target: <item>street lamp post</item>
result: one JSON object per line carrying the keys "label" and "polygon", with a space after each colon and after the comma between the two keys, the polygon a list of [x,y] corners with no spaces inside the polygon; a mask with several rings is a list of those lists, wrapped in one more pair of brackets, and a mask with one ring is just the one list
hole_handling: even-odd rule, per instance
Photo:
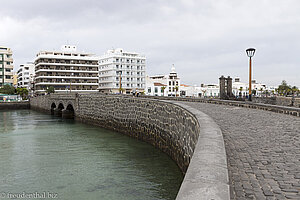
{"label": "street lamp post", "polygon": [[249,59],[249,101],[252,101],[252,86],[251,88],[252,82],[252,57],[254,56],[255,50],[254,48],[250,48],[246,49],[247,56],[251,59]]}

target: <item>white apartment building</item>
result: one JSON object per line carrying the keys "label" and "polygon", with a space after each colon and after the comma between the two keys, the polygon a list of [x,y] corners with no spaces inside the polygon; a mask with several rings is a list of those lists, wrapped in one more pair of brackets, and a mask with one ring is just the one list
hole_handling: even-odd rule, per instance
{"label": "white apartment building", "polygon": [[180,84],[180,79],[177,75],[177,72],[175,71],[175,67],[173,66],[169,75],[165,75],[147,76],[146,81],[146,89],[145,93],[146,95],[159,96],[180,96],[181,85]]}
{"label": "white apartment building", "polygon": [[61,47],[61,51],[40,51],[37,55],[35,62],[35,93],[45,93],[50,86],[54,86],[55,92],[96,92],[98,87],[98,58],[93,54],[77,52],[76,46],[69,45],[65,45]]}
{"label": "white apartment building", "polygon": [[9,85],[13,85],[13,61],[12,54],[13,54],[11,49],[3,46],[0,46],[0,87],[7,84]]}
{"label": "white apartment building", "polygon": [[31,90],[31,86],[34,79],[35,73],[35,65],[32,63],[26,63],[28,64],[24,64],[20,65],[20,66],[17,72],[18,78],[17,87],[20,88],[28,88],[26,89]]}
{"label": "white apartment building", "polygon": [[145,83],[146,57],[137,53],[124,51],[120,48],[117,49],[109,50],[104,55],[100,57],[99,62],[99,91],[107,93],[120,93],[120,89],[126,93],[135,92],[144,92],[145,88]]}

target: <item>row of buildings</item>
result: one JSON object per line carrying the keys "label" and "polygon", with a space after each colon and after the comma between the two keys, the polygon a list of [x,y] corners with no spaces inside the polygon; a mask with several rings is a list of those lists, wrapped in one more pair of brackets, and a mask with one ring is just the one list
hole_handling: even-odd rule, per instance
{"label": "row of buildings", "polygon": [[[56,92],[66,93],[69,92],[85,92],[122,93],[128,94],[138,92],[142,92],[147,95],[162,96],[177,96],[200,97],[219,97],[220,90],[218,84],[214,84],[197,86],[189,86],[181,83],[180,78],[177,74],[173,65],[169,74],[167,75],[146,76],[146,56],[133,52],[127,52],[120,48],[107,51],[104,55],[98,56],[88,53],[78,52],[76,46],[68,45],[63,45],[60,51],[40,51],[33,62],[20,65],[16,75],[13,74],[13,61],[11,49],[4,47],[0,47],[0,87],[5,84],[16,85],[16,87],[24,87],[37,94],[45,94],[48,88],[52,86]],[[248,84],[240,82],[239,78],[235,78],[233,84],[233,95],[238,96],[248,96]],[[259,84],[254,81],[253,88],[256,92],[256,95],[261,96],[266,91],[275,91],[275,88],[268,88],[263,84]]]}
{"label": "row of buildings", "polygon": [[[18,87],[24,87],[36,93],[44,94],[48,88],[52,86],[56,92],[94,92],[98,91],[108,93],[115,93],[124,92],[122,93],[140,92],[144,91],[145,83],[146,57],[134,52],[127,52],[120,48],[107,51],[103,56],[98,56],[88,53],[78,52],[76,46],[68,45],[63,45],[60,51],[40,51],[36,56],[34,62],[20,65],[15,76],[15,84],[14,84],[12,52],[9,48],[1,47],[0,56],[3,55],[0,63],[2,68],[0,69],[5,71],[1,73],[1,83],[0,87],[5,84],[16,85]],[[2,75],[5,74],[3,80]]]}

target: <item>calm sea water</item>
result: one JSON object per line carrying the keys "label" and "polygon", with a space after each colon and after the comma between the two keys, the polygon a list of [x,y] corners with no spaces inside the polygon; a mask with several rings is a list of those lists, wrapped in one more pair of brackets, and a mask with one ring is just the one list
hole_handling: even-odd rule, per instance
{"label": "calm sea water", "polygon": [[57,194],[57,199],[106,199],[110,200],[119,199],[137,200],[158,199],[175,199],[183,177],[177,165],[165,154],[148,144],[118,133],[99,128],[95,126],[87,125],[71,120],[66,120],[30,110],[17,110],[13,111],[0,111],[0,195],[17,195],[21,194],[34,195],[40,195]]}

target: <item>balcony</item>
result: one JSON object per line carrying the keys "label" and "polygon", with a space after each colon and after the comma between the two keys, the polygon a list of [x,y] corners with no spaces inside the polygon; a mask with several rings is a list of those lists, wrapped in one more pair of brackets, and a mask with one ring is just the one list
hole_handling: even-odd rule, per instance
{"label": "balcony", "polygon": [[98,70],[96,71],[85,70],[81,70],[65,69],[38,69],[36,72],[36,73],[41,72],[66,72],[81,73],[97,73],[98,75]]}
{"label": "balcony", "polygon": [[98,67],[98,64],[92,64],[88,63],[90,64],[82,63],[74,63],[58,62],[38,62],[36,65],[36,67],[41,65],[45,65],[60,66],[76,66],[80,67],[84,66],[89,67]]}
{"label": "balcony", "polygon": [[92,83],[83,83],[85,82],[81,83],[73,83],[72,81],[71,85],[69,82],[38,82],[34,85],[64,85],[66,86],[79,85],[77,86],[81,85],[94,86],[98,86],[98,82]]}
{"label": "balcony", "polygon": [[79,76],[60,76],[44,75],[39,75],[41,76],[37,76],[36,79],[46,78],[51,79],[89,79],[98,80],[98,77],[96,76],[81,77]]}

